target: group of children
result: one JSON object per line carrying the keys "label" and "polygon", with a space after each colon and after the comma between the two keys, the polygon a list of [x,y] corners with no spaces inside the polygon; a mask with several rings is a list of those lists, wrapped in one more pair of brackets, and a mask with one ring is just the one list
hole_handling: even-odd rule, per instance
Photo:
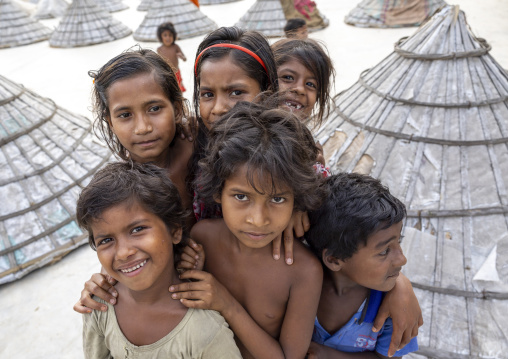
{"label": "group of children", "polygon": [[[399,273],[406,260],[399,246],[405,207],[376,180],[359,174],[329,174],[325,167],[321,148],[312,136],[311,127],[319,126],[329,110],[330,89],[334,73],[332,63],[322,46],[314,40],[284,39],[272,45],[259,33],[226,26],[208,34],[197,49],[194,66],[194,115],[190,114],[174,70],[163,57],[148,49],[131,50],[120,54],[92,74],[96,131],[123,162],[110,164],[97,173],[77,200],[77,220],[88,231],[90,245],[96,251],[104,273],[93,274],[74,309],[84,315],[83,339],[86,358],[128,357],[242,358],[339,358],[402,355],[417,349],[416,334],[421,323],[421,311],[408,280]],[[182,136],[185,121],[195,128],[192,142]],[[282,250],[286,261],[278,260]]]}

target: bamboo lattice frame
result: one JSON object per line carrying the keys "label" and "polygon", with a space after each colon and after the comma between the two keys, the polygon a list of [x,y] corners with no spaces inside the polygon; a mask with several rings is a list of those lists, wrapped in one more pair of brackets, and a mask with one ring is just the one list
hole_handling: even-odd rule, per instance
{"label": "bamboo lattice frame", "polygon": [[183,39],[197,36],[209,33],[217,28],[217,24],[210,19],[205,15],[189,0],[153,0],[147,13],[143,21],[135,31],[133,36],[136,41],[158,41],[156,33],[158,26],[165,22],[172,22],[178,35],[178,39]]}
{"label": "bamboo lattice frame", "polygon": [[97,4],[100,8],[105,9],[109,12],[115,12],[124,10],[129,8],[129,6],[125,4],[124,4],[122,0],[95,0]]}
{"label": "bamboo lattice frame", "polygon": [[412,26],[418,26],[434,13],[438,9],[447,4],[442,0],[363,0],[346,16],[344,20],[346,24],[362,27],[374,27],[383,28]]}
{"label": "bamboo lattice frame", "polygon": [[472,34],[466,22],[464,13],[456,7],[447,6],[419,28],[415,34],[398,42],[393,53],[371,69],[363,72],[358,82],[335,97],[335,112],[316,134],[323,145],[327,163],[334,171],[363,172],[380,179],[407,206],[408,214],[405,225],[403,247],[409,263],[402,270],[412,281],[423,310],[425,324],[419,335],[420,354],[435,358],[479,358],[504,357],[508,351],[508,333],[503,324],[508,318],[508,73],[489,55],[490,45]]}
{"label": "bamboo lattice frame", "polygon": [[116,19],[106,10],[100,8],[94,0],[73,0],[62,19],[49,40],[50,46],[57,47],[75,47],[92,45],[116,40],[127,36],[132,33],[131,29],[126,26]]}
{"label": "bamboo lattice frame", "polygon": [[75,205],[81,186],[86,184],[93,174],[111,158],[111,152],[95,140],[89,119],[75,115],[57,106],[51,100],[42,98],[27,89],[0,76],[0,196],[3,202],[0,211],[0,284],[16,280],[36,269],[53,262],[87,241],[87,236],[75,223]]}
{"label": "bamboo lattice frame", "polygon": [[18,5],[9,0],[0,0],[0,49],[30,44],[37,42],[47,40],[53,31],[43,25],[33,18]]}
{"label": "bamboo lattice frame", "polygon": [[54,18],[62,16],[65,12],[69,4],[64,0],[39,0],[35,13],[33,15],[34,18],[39,19],[45,19]]}

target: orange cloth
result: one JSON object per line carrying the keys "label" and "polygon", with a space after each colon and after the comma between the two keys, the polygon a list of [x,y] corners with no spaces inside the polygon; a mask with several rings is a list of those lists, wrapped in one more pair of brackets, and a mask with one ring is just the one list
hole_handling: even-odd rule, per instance
{"label": "orange cloth", "polygon": [[186,91],[186,88],[183,86],[181,74],[180,70],[179,70],[175,73],[178,83],[178,84],[182,93]]}
{"label": "orange cloth", "polygon": [[199,0],[189,0],[193,3],[199,8]]}

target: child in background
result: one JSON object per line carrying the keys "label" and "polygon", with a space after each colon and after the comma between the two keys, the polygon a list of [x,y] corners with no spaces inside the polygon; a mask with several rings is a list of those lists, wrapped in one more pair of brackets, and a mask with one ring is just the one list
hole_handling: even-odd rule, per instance
{"label": "child in background", "polygon": [[[283,107],[294,113],[304,122],[308,124],[312,119],[318,128],[328,115],[330,107],[330,95],[335,76],[335,71],[331,60],[324,47],[314,40],[282,39],[272,45],[272,49],[276,63],[280,89],[283,94]],[[317,114],[312,115],[317,105]]]}
{"label": "child in background", "polygon": [[215,311],[188,309],[180,302],[172,300],[167,288],[172,283],[181,283],[173,263],[186,239],[184,228],[186,212],[182,207],[178,191],[166,174],[164,170],[154,165],[122,162],[109,164],[95,174],[89,185],[82,190],[77,203],[77,220],[80,226],[89,232],[89,245],[96,251],[100,262],[109,275],[117,280],[116,288],[120,295],[116,306],[109,305],[106,312],[95,311],[92,315],[83,315],[83,343],[85,358],[101,359],[126,357],[165,358],[241,358],[232,333],[224,319]]}
{"label": "child in background", "polygon": [[[387,358],[393,329],[392,321],[389,317],[378,331],[373,331],[373,323],[385,292],[392,290],[406,260],[400,245],[403,220],[406,213],[404,205],[396,198],[378,180],[368,176],[352,173],[341,173],[327,179],[326,187],[330,192],[321,208],[310,213],[311,227],[305,238],[322,262],[324,270],[323,286],[313,336],[313,342],[309,349],[309,358]],[[401,350],[393,354],[396,358],[419,349],[416,336]]]}
{"label": "child in background", "polygon": [[175,70],[175,74],[181,91],[184,92],[186,91],[185,87],[183,86],[181,73],[178,64],[180,58],[184,61],[187,60],[180,47],[175,42],[177,38],[177,34],[175,28],[171,22],[167,22],[160,25],[157,29],[157,36],[162,45],[157,48],[157,53],[163,57],[172,65]]}
{"label": "child in background", "polygon": [[284,28],[284,31],[287,38],[298,39],[304,40],[308,38],[308,29],[305,20],[300,18],[293,18],[288,20]]}
{"label": "child in background", "polygon": [[204,268],[208,273],[197,270],[188,270],[181,275],[182,279],[198,280],[190,283],[172,285],[170,291],[188,308],[205,308],[220,311],[235,334],[243,358],[303,358],[310,342],[321,287],[322,271],[318,260],[298,241],[294,242],[294,264],[289,266],[280,261],[273,261],[271,242],[280,236],[290,220],[294,209],[306,211],[317,207],[326,194],[319,185],[323,178],[312,168],[317,151],[310,131],[293,115],[283,110],[261,104],[241,102],[212,126],[206,157],[200,163],[202,171],[197,183],[208,203],[217,202],[222,205],[223,218],[202,220],[192,227],[191,237],[204,247],[205,259]]}
{"label": "child in background", "polygon": [[[150,50],[141,49],[124,52],[109,61],[98,71],[89,73],[94,79],[92,100],[95,114],[94,128],[97,135],[105,141],[112,152],[122,159],[142,163],[151,162],[164,169],[171,180],[178,189],[185,208],[192,209],[192,198],[187,189],[186,180],[188,173],[188,164],[193,152],[193,144],[181,137],[181,121],[187,109],[175,75],[170,66],[161,56]],[[78,313],[90,313],[94,310],[107,310],[106,306],[92,299],[92,294],[114,305],[117,293],[113,286],[114,281],[109,281],[103,274],[94,274],[91,280],[86,283],[80,299],[73,307]],[[192,223],[193,217],[190,212],[188,224]]]}

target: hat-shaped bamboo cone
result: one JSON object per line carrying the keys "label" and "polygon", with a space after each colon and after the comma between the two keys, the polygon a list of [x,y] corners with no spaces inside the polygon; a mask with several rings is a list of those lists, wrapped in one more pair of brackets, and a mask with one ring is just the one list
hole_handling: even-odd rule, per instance
{"label": "hat-shaped bamboo cone", "polygon": [[213,5],[226,3],[239,1],[241,0],[199,0],[199,4],[202,5]]}
{"label": "hat-shaped bamboo cone", "polygon": [[103,9],[107,10],[109,12],[115,12],[127,9],[130,7],[128,5],[124,4],[122,0],[95,0],[98,6]]}
{"label": "hat-shaped bamboo cone", "polygon": [[23,9],[18,5],[9,0],[0,0],[0,49],[3,48],[25,45],[41,41],[46,40],[50,37],[52,30],[43,25],[33,18]]}
{"label": "hat-shaped bamboo cone", "polygon": [[148,8],[149,10],[151,3],[155,0],[142,0],[141,2],[136,9],[139,11],[148,11]]}
{"label": "hat-shaped bamboo cone", "polygon": [[62,19],[49,40],[51,46],[56,47],[74,47],[92,45],[116,40],[130,35],[132,32],[129,28],[117,20],[106,10],[100,8],[94,0],[73,0]]}
{"label": "hat-shaped bamboo cone", "polygon": [[323,144],[325,157],[332,170],[364,172],[380,179],[407,207],[408,214],[405,224],[403,246],[408,262],[402,270],[413,283],[422,308],[425,323],[419,333],[420,353],[433,358],[502,358],[508,353],[508,183],[508,74],[489,54],[490,46],[470,32],[463,12],[456,7],[447,6],[419,28],[414,35],[397,43],[394,52],[373,68],[362,73],[358,82],[335,98],[336,111],[317,134]]}
{"label": "hat-shaped bamboo cone", "polygon": [[86,118],[71,113],[59,107],[51,100],[42,98],[29,90],[0,76],[0,197],[2,201],[0,208],[0,284],[16,280],[34,270],[57,260],[75,248],[87,242],[87,235],[75,223],[75,209],[77,196],[82,185],[86,185],[93,174],[111,158],[111,152],[97,141],[92,131],[91,122]]}
{"label": "hat-shaped bamboo cone", "polygon": [[210,19],[200,11],[198,7],[188,0],[154,0],[151,5],[142,23],[135,31],[133,36],[135,40],[142,41],[158,41],[156,33],[159,25],[165,22],[172,22],[176,30],[178,39],[184,39],[205,34],[217,28],[217,24]]}
{"label": "hat-shaped bamboo cone", "polygon": [[43,19],[54,18],[62,16],[65,12],[69,5],[65,0],[39,0],[38,5],[37,3],[37,8],[33,16],[34,18],[39,19]]}
{"label": "hat-shaped bamboo cone", "polygon": [[378,27],[382,28],[412,26],[418,26],[433,14],[438,9],[447,4],[442,0],[363,0],[346,16],[344,21],[348,24],[360,27]]}
{"label": "hat-shaped bamboo cone", "polygon": [[294,0],[257,0],[241,18],[235,25],[246,30],[252,30],[260,32],[269,37],[275,37],[284,36],[284,27],[288,19],[293,18],[302,18],[306,20],[309,31],[315,31],[324,28],[329,25],[328,19],[321,15],[316,7],[312,7],[312,11],[305,8],[306,17],[296,9]]}

